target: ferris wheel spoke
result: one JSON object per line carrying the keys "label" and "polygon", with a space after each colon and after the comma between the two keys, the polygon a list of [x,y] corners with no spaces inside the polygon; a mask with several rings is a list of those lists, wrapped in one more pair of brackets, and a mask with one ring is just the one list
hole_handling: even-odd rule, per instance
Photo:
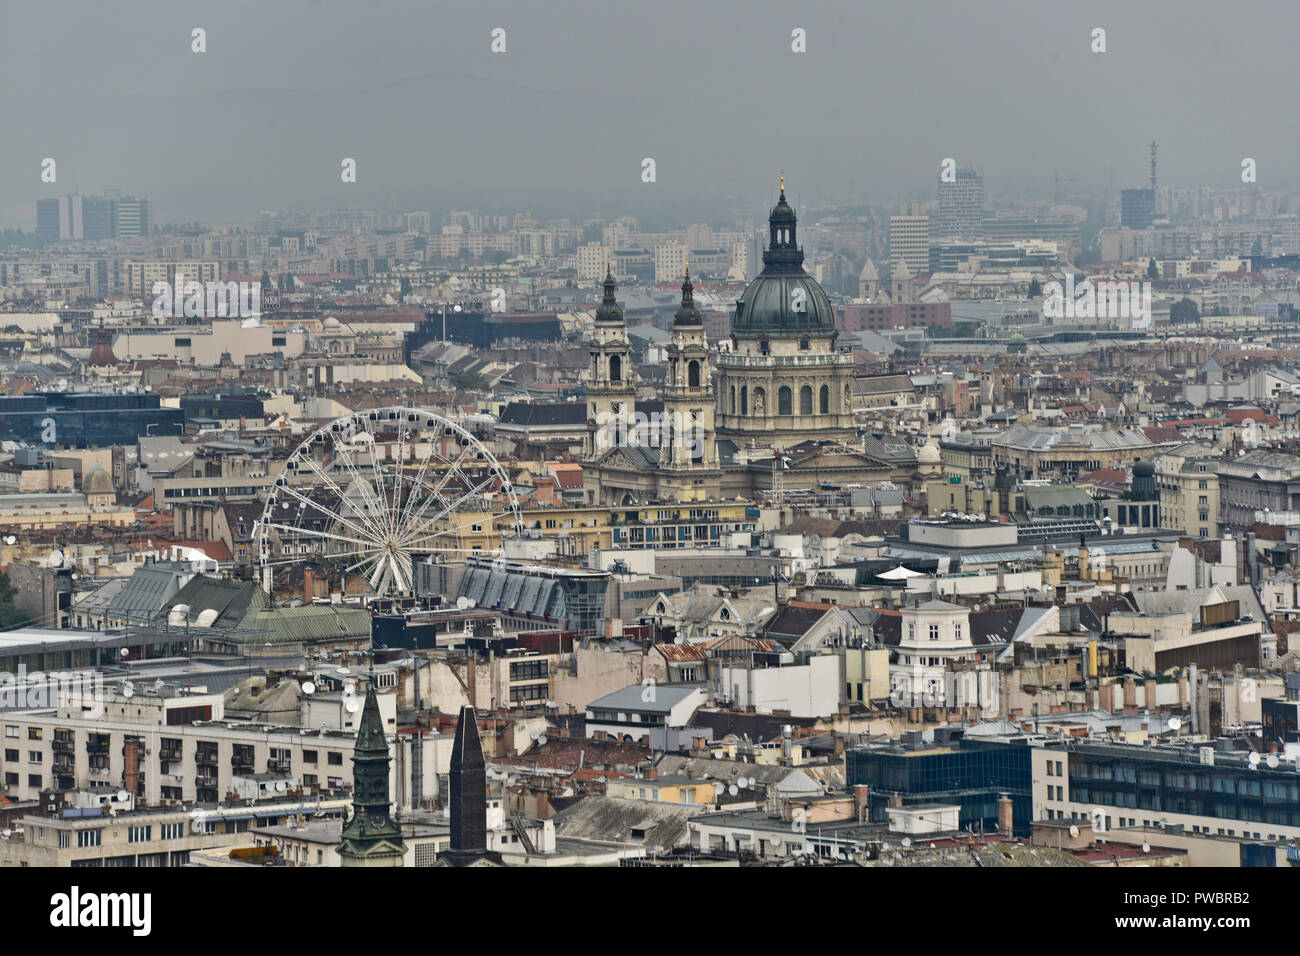
{"label": "ferris wheel spoke", "polygon": [[307,536],[347,542],[362,547],[369,547],[376,544],[374,540],[357,538],[309,528],[291,525],[285,525],[265,520],[262,524],[266,527],[273,528],[287,536]]}
{"label": "ferris wheel spoke", "polygon": [[[431,495],[438,497],[440,500],[444,500],[442,492],[453,477],[459,474],[464,475],[460,467],[466,456],[470,452],[472,445],[467,443],[462,449],[455,462],[451,462],[435,486],[429,486],[424,480],[424,475],[429,463],[433,458],[433,453],[426,459],[417,475],[413,479],[414,483],[422,487],[429,488]],[[444,457],[439,454],[439,458],[445,461]],[[407,523],[411,520],[408,515]]]}
{"label": "ferris wheel spoke", "polygon": [[414,546],[420,541],[424,541],[444,536],[459,536],[466,528],[471,528],[476,524],[487,525],[498,519],[512,515],[512,511],[506,511],[495,514],[476,516],[468,523],[440,530],[430,530],[421,532],[410,539],[414,550],[423,551],[427,549]]}
{"label": "ferris wheel spoke", "polygon": [[362,527],[340,514],[331,510],[286,484],[278,487],[282,491],[287,492],[305,505],[309,505],[334,521],[341,523],[358,534],[373,534],[372,529]]}
{"label": "ferris wheel spoke", "polygon": [[371,516],[358,506],[347,494],[319,465],[308,453],[304,459],[325,485],[329,489],[356,514],[367,527],[369,533],[374,533]]}

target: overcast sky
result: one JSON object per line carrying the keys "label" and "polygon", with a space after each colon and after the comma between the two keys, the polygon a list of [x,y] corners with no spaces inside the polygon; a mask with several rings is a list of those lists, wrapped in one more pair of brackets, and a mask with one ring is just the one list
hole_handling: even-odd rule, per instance
{"label": "overcast sky", "polygon": [[[1040,0],[870,2],[655,0],[527,3],[484,0],[225,0],[199,3],[182,0],[8,0],[0,9],[0,226],[32,228],[37,196],[118,188],[154,199],[156,221],[248,221],[259,209],[528,207],[544,215],[650,213],[687,223],[724,209],[762,218],[783,168],[795,202],[932,197],[939,161],[948,156],[984,171],[991,195],[1022,176],[1050,195],[1054,173],[1098,193],[1147,183],[1147,142],[1158,139],[1161,183],[1239,185],[1242,158],[1256,159],[1260,186],[1293,186],[1300,180],[1297,61],[1300,7],[1294,0],[1226,4],[1201,0],[1064,3]],[[40,183],[40,163],[47,155],[57,161],[57,183]],[[357,183],[340,182],[342,158],[357,159]],[[1107,53],[1090,52],[1093,27],[1106,28]],[[191,53],[191,29],[206,29],[207,53]],[[791,30],[806,30],[807,53],[791,52]],[[506,53],[489,50],[494,27],[506,29]],[[656,159],[657,182],[640,181],[644,157]]]}

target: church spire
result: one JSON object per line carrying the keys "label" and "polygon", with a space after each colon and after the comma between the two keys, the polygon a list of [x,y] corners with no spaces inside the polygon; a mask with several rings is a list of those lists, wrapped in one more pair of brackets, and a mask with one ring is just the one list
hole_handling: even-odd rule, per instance
{"label": "church spire", "polygon": [[682,293],[681,304],[674,317],[674,326],[701,324],[701,320],[693,300],[693,285],[690,280],[689,265],[686,265],[685,277],[681,287]]}
{"label": "church spire", "polygon": [[355,745],[353,760],[353,814],[343,829],[338,852],[342,866],[401,866],[406,850],[399,827],[390,816],[389,777],[390,754],[375,690],[372,650],[368,686]]}
{"label": "church spire", "polygon": [[610,268],[610,263],[607,257],[607,272],[603,284],[603,295],[601,303],[597,309],[595,319],[599,322],[623,322],[623,310],[618,304],[615,297],[616,284]]}

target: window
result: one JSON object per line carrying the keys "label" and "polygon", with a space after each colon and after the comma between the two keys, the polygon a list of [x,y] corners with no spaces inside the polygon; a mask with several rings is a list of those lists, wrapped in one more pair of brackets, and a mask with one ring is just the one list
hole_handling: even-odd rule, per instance
{"label": "window", "polygon": [[954,636],[956,640],[962,640],[963,626],[961,622],[954,622]]}
{"label": "window", "polygon": [[343,758],[342,752],[328,752],[328,764],[331,765],[341,766],[343,762],[342,756]]}
{"label": "window", "polygon": [[938,624],[931,624],[929,627],[929,636],[931,640],[938,640],[940,635],[940,628]]}
{"label": "window", "polygon": [[787,386],[782,386],[778,392],[778,415],[792,415],[792,394],[791,389]]}
{"label": "window", "polygon": [[145,842],[151,839],[152,826],[132,826],[128,828],[128,842]]}
{"label": "window", "polygon": [[101,830],[82,830],[77,832],[77,843],[78,847],[95,847],[101,845]]}
{"label": "window", "polygon": [[813,413],[813,394],[812,387],[808,385],[803,385],[800,391],[800,414],[805,415],[809,415]]}
{"label": "window", "polygon": [[829,387],[826,385],[822,385],[820,391],[820,414],[829,414]]}
{"label": "window", "polygon": [[30,727],[28,730],[28,740],[42,740],[42,729],[38,727]]}

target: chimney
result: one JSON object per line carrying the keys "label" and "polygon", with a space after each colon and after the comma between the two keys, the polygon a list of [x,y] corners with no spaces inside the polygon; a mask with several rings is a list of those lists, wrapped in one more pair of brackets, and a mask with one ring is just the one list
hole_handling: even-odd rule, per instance
{"label": "chimney", "polygon": [[123,780],[124,788],[134,795],[137,793],[139,781],[139,763],[140,753],[138,740],[133,739],[126,741],[124,752],[124,773]]}
{"label": "chimney", "polygon": [[303,590],[303,600],[304,604],[311,604],[314,596],[314,571],[310,568],[304,569]]}
{"label": "chimney", "polygon": [[1006,794],[1000,794],[997,803],[998,832],[1010,835],[1013,831],[1013,806],[1011,798]]}
{"label": "chimney", "polygon": [[643,773],[643,779],[650,780],[656,780],[658,776],[657,772],[657,768],[653,766],[648,766]]}
{"label": "chimney", "polygon": [[853,785],[854,810],[855,820],[860,823],[866,822],[869,816],[869,785]]}

